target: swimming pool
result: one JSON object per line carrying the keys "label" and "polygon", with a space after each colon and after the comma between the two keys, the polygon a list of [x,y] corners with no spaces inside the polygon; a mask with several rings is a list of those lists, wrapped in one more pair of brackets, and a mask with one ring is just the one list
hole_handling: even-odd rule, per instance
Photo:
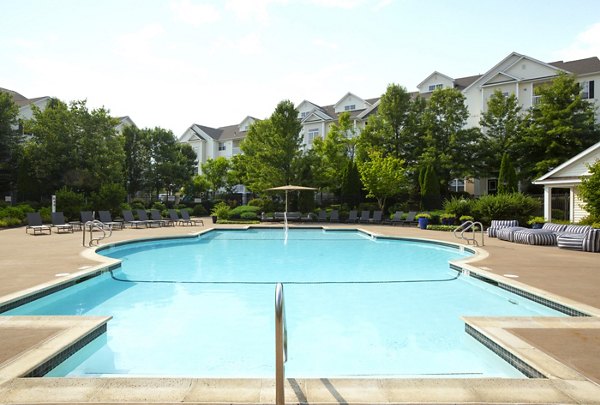
{"label": "swimming pool", "polygon": [[112,315],[107,332],[50,372],[49,376],[148,375],[210,377],[274,377],[274,291],[276,282],[284,282],[288,333],[288,357],[286,376],[293,377],[390,376],[523,377],[519,372],[465,333],[461,316],[500,316],[563,315],[546,307],[469,277],[461,276],[449,267],[448,261],[469,257],[470,253],[439,244],[378,238],[356,231],[290,230],[286,243],[281,229],[212,231],[196,237],[129,243],[100,250],[100,254],[122,260],[122,267],[9,311],[5,315]]}

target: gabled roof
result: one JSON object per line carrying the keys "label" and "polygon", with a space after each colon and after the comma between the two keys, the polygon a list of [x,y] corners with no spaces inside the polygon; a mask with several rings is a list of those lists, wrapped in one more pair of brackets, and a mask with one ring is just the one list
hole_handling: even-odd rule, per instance
{"label": "gabled roof", "polygon": [[365,103],[369,104],[367,101],[356,95],[350,92],[348,92],[336,103],[333,106],[334,109],[341,103],[349,96],[351,96],[355,97],[361,101],[365,102]]}
{"label": "gabled roof", "polygon": [[454,79],[444,74],[437,71],[435,71],[428,76],[420,83],[417,86],[417,88],[419,88],[431,78],[432,76],[437,75],[441,76],[447,79],[452,82],[454,82]]}
{"label": "gabled roof", "polygon": [[26,105],[30,103],[29,99],[17,92],[8,89],[2,88],[0,86],[0,92],[4,92],[7,93],[12,96],[13,102],[19,106],[20,107],[24,105]]}
{"label": "gabled roof", "polygon": [[544,184],[551,181],[553,176],[559,172],[572,165],[576,163],[589,157],[591,158],[596,152],[600,153],[600,142],[599,142],[570,159],[534,181],[532,182],[535,184]]}
{"label": "gabled roof", "polygon": [[483,75],[474,75],[472,76],[458,78],[454,80],[454,84],[455,88],[460,90],[464,89],[469,86],[475,81],[481,77]]}
{"label": "gabled roof", "polygon": [[326,121],[333,120],[336,115],[334,112],[332,112],[333,116],[324,111],[325,110],[319,107],[314,107],[302,120],[303,123],[309,121],[315,121],[310,119],[313,117],[317,117],[316,121]]}
{"label": "gabled roof", "polygon": [[553,62],[549,63],[549,64],[558,68],[578,75],[582,74],[586,74],[600,72],[600,59],[597,57],[592,57],[588,58],[565,62],[561,61]]}

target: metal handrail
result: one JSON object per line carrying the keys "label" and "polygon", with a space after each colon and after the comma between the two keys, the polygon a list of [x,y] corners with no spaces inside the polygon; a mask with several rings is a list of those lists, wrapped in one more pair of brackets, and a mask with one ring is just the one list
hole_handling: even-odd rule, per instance
{"label": "metal handrail", "polygon": [[[100,221],[96,220],[88,221],[83,225],[83,238],[82,242],[83,246],[86,246],[86,232],[89,230],[90,235],[88,245],[90,248],[94,243],[99,244],[99,241],[111,236],[112,234],[112,225],[107,225]],[[94,238],[93,233],[94,229],[100,230],[103,233],[101,237]],[[104,228],[108,228],[109,232],[108,236],[106,234],[106,229]]]}
{"label": "metal handrail", "polygon": [[[484,246],[484,235],[483,226],[480,222],[466,221],[453,230],[453,235],[457,238],[459,238],[467,241],[469,245],[471,241],[477,246]],[[477,230],[473,227],[479,226],[479,231],[481,234],[481,245],[477,242],[476,238],[476,234]],[[464,233],[473,228],[473,237],[471,238],[465,236]],[[457,231],[461,230],[460,236],[457,236]]]}
{"label": "metal handrail", "polygon": [[284,390],[284,383],[285,375],[284,364],[287,360],[287,332],[284,302],[283,283],[277,283],[275,295],[275,334],[276,366],[276,405],[285,405]]}

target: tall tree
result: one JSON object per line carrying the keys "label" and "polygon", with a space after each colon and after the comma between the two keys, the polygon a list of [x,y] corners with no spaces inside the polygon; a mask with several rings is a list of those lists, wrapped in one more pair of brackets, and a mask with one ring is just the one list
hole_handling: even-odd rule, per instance
{"label": "tall tree", "polygon": [[521,108],[515,95],[504,96],[501,91],[496,90],[489,99],[487,105],[487,110],[483,112],[480,121],[483,134],[482,148],[485,152],[481,175],[494,175],[498,173],[503,155],[506,152],[513,154],[521,138],[523,129],[522,123]]}
{"label": "tall tree", "polygon": [[363,162],[359,162],[358,167],[362,182],[365,188],[368,192],[367,197],[372,197],[376,198],[380,209],[384,210],[386,199],[398,194],[406,189],[408,185],[408,181],[405,172],[404,163],[402,160],[392,156],[383,157],[382,152],[374,150],[369,153],[369,160]]}
{"label": "tall tree", "polygon": [[581,180],[581,184],[579,187],[579,191],[585,204],[585,208],[590,214],[594,222],[600,222],[600,160],[599,160],[589,166],[590,176],[583,177]]}
{"label": "tall tree", "polygon": [[301,156],[301,148],[302,141],[300,133],[302,126],[298,118],[298,112],[291,101],[286,100],[279,103],[270,118],[260,121],[255,121],[251,126],[246,137],[241,144],[241,148],[245,155],[245,167],[247,171],[248,185],[252,191],[259,192],[271,187],[294,183],[298,178],[298,173],[293,170],[296,162]]}
{"label": "tall tree", "polygon": [[437,209],[442,207],[442,201],[440,191],[440,183],[433,165],[429,164],[425,170],[422,182],[421,195],[423,208],[427,210],[432,210]]}
{"label": "tall tree", "polygon": [[348,160],[346,168],[343,170],[341,178],[341,202],[347,204],[351,207],[357,207],[361,200],[363,187],[356,162],[352,160]]}
{"label": "tall tree", "polygon": [[425,165],[433,165],[437,175],[444,184],[448,185],[451,179],[475,174],[477,159],[472,158],[479,153],[480,131],[476,128],[464,129],[468,116],[468,112],[463,94],[458,89],[440,89],[434,91],[427,105],[423,118],[426,132],[423,140],[425,148],[420,158],[420,164]]}
{"label": "tall tree", "polygon": [[534,178],[543,174],[600,140],[600,132],[595,121],[595,110],[593,105],[581,97],[579,85],[573,76],[562,73],[549,84],[538,88],[539,102],[533,106],[527,118],[527,125],[523,141],[520,145],[520,166],[523,170],[524,177]]}
{"label": "tall tree", "polygon": [[225,186],[227,182],[227,174],[230,168],[230,164],[227,158],[223,157],[218,157],[215,159],[209,159],[201,165],[202,169],[202,173],[205,177],[209,185],[214,197],[219,189]]}
{"label": "tall tree", "polygon": [[9,193],[13,190],[14,184],[16,183],[17,169],[17,163],[20,157],[20,153],[18,113],[18,107],[13,101],[10,94],[0,91],[0,194]]}
{"label": "tall tree", "polygon": [[505,152],[502,157],[498,179],[498,194],[509,194],[517,192],[518,187],[517,176],[515,169],[509,157],[508,153]]}
{"label": "tall tree", "polygon": [[128,198],[131,199],[139,191],[143,190],[147,182],[146,179],[149,173],[151,164],[150,155],[150,141],[148,131],[132,126],[126,126],[123,131],[122,135],[123,139],[125,157],[124,162],[125,182]]}

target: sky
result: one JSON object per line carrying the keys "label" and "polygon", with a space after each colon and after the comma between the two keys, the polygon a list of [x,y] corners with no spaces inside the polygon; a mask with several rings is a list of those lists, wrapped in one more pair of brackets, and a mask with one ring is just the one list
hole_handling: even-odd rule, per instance
{"label": "sky", "polygon": [[291,100],[296,106],[306,99],[318,105],[333,105],[349,92],[366,99],[382,96],[390,82],[400,84],[410,92],[434,70],[455,78],[484,73],[513,51],[547,62],[573,60],[600,55],[600,0],[588,0],[292,0],[0,0],[0,87],[16,91],[29,98],[51,96],[65,101],[86,100],[90,109],[104,107],[115,117],[128,115],[139,127],[159,127],[170,129],[178,138],[193,123],[214,127],[237,124],[247,116],[267,119],[281,100]]}

